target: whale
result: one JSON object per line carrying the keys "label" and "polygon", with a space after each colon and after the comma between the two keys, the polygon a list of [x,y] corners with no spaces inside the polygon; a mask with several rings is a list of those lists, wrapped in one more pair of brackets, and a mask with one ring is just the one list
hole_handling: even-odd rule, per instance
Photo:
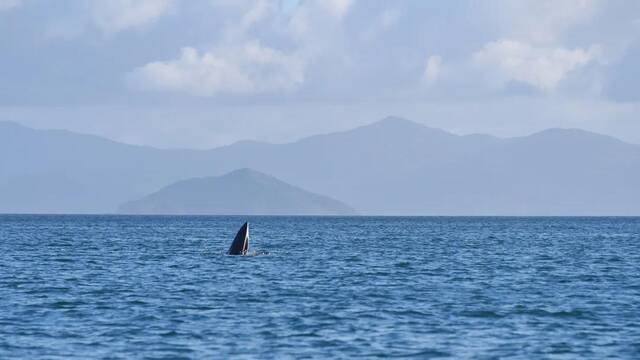
{"label": "whale", "polygon": [[228,255],[247,255],[249,250],[249,225],[247,221],[239,230],[230,246],[228,251]]}

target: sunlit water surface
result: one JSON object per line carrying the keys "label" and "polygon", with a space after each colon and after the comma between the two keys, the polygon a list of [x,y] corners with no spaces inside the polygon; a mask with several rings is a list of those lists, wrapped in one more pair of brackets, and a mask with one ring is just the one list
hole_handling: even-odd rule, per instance
{"label": "sunlit water surface", "polygon": [[[351,358],[355,357],[476,358],[640,358],[640,218],[449,218],[205,217],[28,216],[0,215],[0,358],[50,359],[125,358]],[[243,221],[250,220],[253,249],[270,254],[239,258],[223,255]]]}

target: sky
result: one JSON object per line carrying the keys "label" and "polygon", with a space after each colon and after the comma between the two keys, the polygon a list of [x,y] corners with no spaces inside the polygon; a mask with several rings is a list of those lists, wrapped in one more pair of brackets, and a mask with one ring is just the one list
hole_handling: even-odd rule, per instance
{"label": "sky", "polygon": [[274,142],[289,142],[309,135],[344,130],[371,123],[390,114],[460,134],[486,133],[504,137],[525,135],[548,128],[579,128],[617,137],[629,142],[640,143],[640,1],[574,0],[495,0],[489,1],[355,0],[0,0],[0,120],[15,121],[35,128],[58,128],[104,136],[118,141],[167,148],[211,148],[247,139]]}

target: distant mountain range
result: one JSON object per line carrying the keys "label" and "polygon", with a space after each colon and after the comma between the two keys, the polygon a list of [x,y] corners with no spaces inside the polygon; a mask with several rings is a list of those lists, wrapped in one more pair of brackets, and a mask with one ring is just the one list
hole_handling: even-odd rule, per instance
{"label": "distant mountain range", "polygon": [[119,212],[126,214],[192,214],[215,215],[349,215],[356,213],[348,205],[327,197],[311,193],[283,182],[271,176],[249,169],[240,169],[219,177],[203,177],[179,181],[141,199],[126,203],[120,207]]}
{"label": "distant mountain range", "polygon": [[166,150],[122,144],[98,137],[56,130],[35,130],[8,122],[0,122],[0,212],[113,213],[124,202],[141,198],[174,182],[197,177],[218,176],[240,168],[251,168],[312,192],[343,201],[352,206],[361,214],[460,215],[640,215],[640,146],[623,142],[614,138],[574,129],[550,129],[529,136],[503,139],[485,135],[460,136],[402,119],[391,117],[372,124],[348,131],[309,137],[286,145],[247,141],[210,150]]}

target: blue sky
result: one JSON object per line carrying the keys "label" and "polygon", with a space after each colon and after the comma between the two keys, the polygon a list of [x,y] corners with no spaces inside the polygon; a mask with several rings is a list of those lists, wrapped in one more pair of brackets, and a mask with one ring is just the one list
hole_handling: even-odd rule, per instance
{"label": "blue sky", "polygon": [[61,128],[97,134],[125,142],[166,147],[214,147],[247,138],[281,143],[312,134],[352,128],[392,114],[461,134],[480,132],[504,136],[524,135],[550,127],[576,127],[611,135],[640,144],[639,76],[637,66],[640,61],[640,1],[559,0],[520,1],[510,0],[478,1],[272,0],[0,0],[0,120],[10,120],[40,128]]}

